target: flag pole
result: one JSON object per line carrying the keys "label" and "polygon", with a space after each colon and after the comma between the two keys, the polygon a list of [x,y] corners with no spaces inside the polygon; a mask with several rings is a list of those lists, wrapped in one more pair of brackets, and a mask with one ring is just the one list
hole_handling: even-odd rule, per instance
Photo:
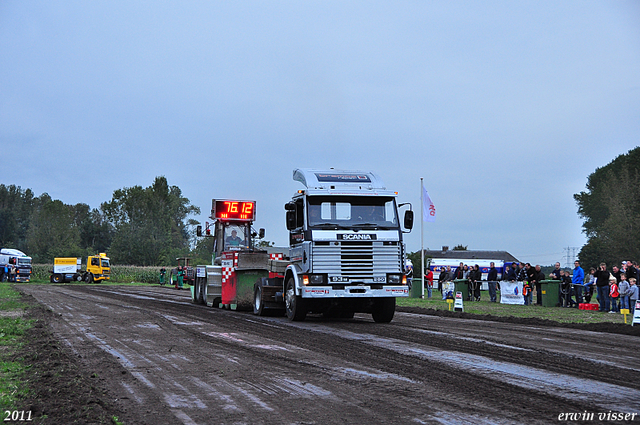
{"label": "flag pole", "polygon": [[425,285],[427,284],[425,281],[424,256],[423,228],[424,224],[424,195],[423,177],[420,178],[421,186],[420,194],[421,200],[421,213],[420,217],[421,229],[421,272],[422,290],[420,298],[424,299]]}

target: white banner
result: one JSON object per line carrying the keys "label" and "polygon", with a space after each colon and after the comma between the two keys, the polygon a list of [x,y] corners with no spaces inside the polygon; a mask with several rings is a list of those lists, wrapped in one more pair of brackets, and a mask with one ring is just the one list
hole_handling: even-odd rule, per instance
{"label": "white banner", "polygon": [[636,301],[636,304],[634,314],[632,321],[632,326],[636,324],[640,324],[640,301]]}
{"label": "white banner", "polygon": [[524,305],[523,288],[523,282],[500,281],[500,288],[501,298],[500,303],[505,304],[509,304]]}

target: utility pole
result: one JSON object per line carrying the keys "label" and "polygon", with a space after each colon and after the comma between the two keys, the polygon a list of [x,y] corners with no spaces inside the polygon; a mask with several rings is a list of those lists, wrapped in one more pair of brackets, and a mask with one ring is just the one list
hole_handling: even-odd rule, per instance
{"label": "utility pole", "polygon": [[573,268],[573,265],[576,259],[578,248],[579,247],[567,247],[563,249],[565,251],[565,255],[564,257],[566,262],[565,263],[565,267],[568,268]]}

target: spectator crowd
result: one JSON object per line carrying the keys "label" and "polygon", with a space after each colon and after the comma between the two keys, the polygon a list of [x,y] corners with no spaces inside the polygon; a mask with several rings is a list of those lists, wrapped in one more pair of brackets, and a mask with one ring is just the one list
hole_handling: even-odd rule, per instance
{"label": "spectator crowd", "polygon": [[4,265],[0,265],[0,282],[16,282],[17,270],[16,265],[6,264]]}
{"label": "spectator crowd", "polygon": [[[619,313],[621,309],[628,309],[632,315],[640,293],[636,282],[640,276],[640,268],[637,262],[623,261],[620,267],[614,265],[609,272],[605,263],[601,263],[597,269],[592,267],[586,274],[579,261],[575,261],[573,271],[562,269],[558,262],[546,278],[539,265],[533,266],[529,263],[516,262],[505,266],[501,277],[502,281],[522,282],[525,305],[532,305],[534,289],[536,296],[536,304],[542,305],[542,281],[554,280],[559,281],[559,305],[568,308],[578,308],[581,303],[590,303],[595,294],[600,312]],[[452,297],[452,281],[462,279],[467,280],[468,290],[467,301],[480,301],[481,295],[482,273],[478,265],[468,265],[461,262],[454,272],[450,266],[444,267],[438,277],[438,289],[442,294],[442,298]],[[487,276],[490,302],[497,302],[497,291],[500,286],[497,269],[492,261]],[[432,296],[431,286],[434,280],[433,273],[428,268],[426,278],[428,297]]]}

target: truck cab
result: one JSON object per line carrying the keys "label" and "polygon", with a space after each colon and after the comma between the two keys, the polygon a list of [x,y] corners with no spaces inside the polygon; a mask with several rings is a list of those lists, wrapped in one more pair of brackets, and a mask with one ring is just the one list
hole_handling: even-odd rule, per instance
{"label": "truck cab", "polygon": [[[344,312],[372,312],[376,321],[390,321],[395,310],[395,297],[408,297],[408,288],[403,266],[404,260],[403,230],[398,216],[397,193],[387,190],[379,176],[371,172],[331,170],[298,169],[293,172],[293,179],[302,183],[306,189],[299,190],[285,206],[287,227],[289,234],[291,264],[288,268],[285,276],[287,312],[292,320],[303,320],[307,311],[326,311],[332,309]],[[410,230],[413,222],[413,212],[408,210],[405,214],[404,227]]]}
{"label": "truck cab", "polygon": [[85,277],[85,281],[89,282],[99,282],[110,279],[110,260],[105,253],[100,253],[95,256],[89,256],[87,259],[87,268]]}

